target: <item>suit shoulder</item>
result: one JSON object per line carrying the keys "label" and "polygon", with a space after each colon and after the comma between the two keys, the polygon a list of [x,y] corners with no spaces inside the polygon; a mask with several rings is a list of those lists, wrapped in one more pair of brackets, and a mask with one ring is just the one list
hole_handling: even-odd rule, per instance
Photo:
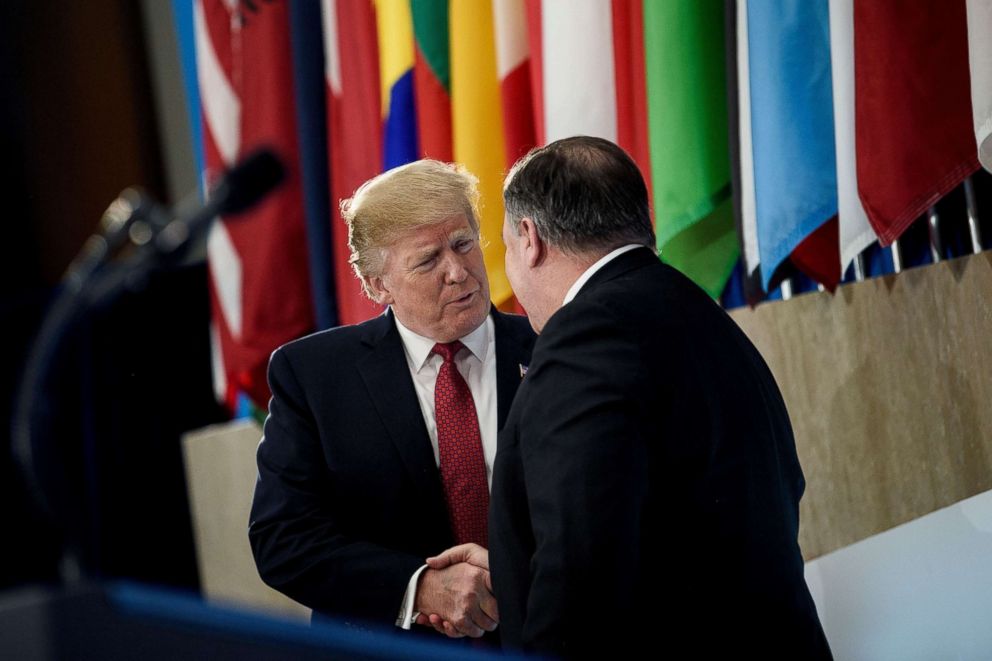
{"label": "suit shoulder", "polygon": [[291,360],[304,359],[317,355],[324,355],[331,353],[347,352],[362,343],[364,339],[385,331],[388,327],[389,321],[386,317],[380,316],[355,325],[342,326],[313,333],[283,344],[274,351],[273,355],[280,353]]}

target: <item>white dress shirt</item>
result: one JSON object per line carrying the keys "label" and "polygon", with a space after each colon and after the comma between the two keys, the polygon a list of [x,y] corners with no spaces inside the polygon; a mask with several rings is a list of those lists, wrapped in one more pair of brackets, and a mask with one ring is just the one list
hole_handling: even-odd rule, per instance
{"label": "white dress shirt", "polygon": [[[468,385],[474,401],[481,434],[488,486],[492,485],[492,470],[496,452],[498,422],[495,341],[495,335],[492,317],[488,315],[485,322],[473,331],[460,339],[467,349],[459,352],[455,359],[456,367]],[[435,417],[435,383],[443,358],[431,352],[436,341],[420,335],[407,328],[394,315],[425,424],[433,447],[435,462],[439,465],[439,454],[437,428]],[[409,630],[415,615],[414,608],[418,578],[427,565],[423,565],[414,574],[409,581],[396,625]]]}

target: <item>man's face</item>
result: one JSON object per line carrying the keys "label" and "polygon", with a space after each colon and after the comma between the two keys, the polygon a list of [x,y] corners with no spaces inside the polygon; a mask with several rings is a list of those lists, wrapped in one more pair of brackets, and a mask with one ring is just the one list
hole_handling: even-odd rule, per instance
{"label": "man's face", "polygon": [[466,335],[483,323],[490,309],[489,286],[478,236],[464,214],[458,214],[435,224],[414,229],[400,235],[386,250],[386,257],[382,275],[370,279],[369,283],[381,302],[390,305],[400,321],[414,332],[439,342],[450,342]]}

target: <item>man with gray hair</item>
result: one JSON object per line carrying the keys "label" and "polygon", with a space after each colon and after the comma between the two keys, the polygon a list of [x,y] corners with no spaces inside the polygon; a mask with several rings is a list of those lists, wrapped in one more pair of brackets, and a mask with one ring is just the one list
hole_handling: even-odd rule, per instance
{"label": "man with gray hair", "polygon": [[500,435],[492,492],[489,558],[480,548],[460,547],[431,560],[431,567],[474,557],[491,569],[504,644],[567,658],[619,658],[677,651],[679,658],[819,659],[830,655],[803,573],[803,561],[797,541],[799,502],[805,485],[787,412],[774,379],[757,351],[732,320],[701,289],[656,257],[646,186],[635,163],[616,144],[597,138],[574,136],[532,151],[512,168],[504,188],[506,215],[503,231],[508,278],[539,336],[528,372]]}
{"label": "man with gray hair", "polygon": [[272,397],[257,458],[259,471],[248,533],[260,575],[268,584],[319,613],[410,629],[415,621],[453,636],[477,637],[495,629],[500,618],[486,571],[466,562],[439,569],[427,568],[424,559],[456,544],[472,543],[487,547],[487,507],[497,436],[529,358],[534,336],[524,318],[500,313],[492,307],[480,243],[476,178],[459,166],[426,160],[395,168],[366,182],[340,206],[348,226],[353,268],[368,296],[389,308],[383,315],[364,323],[318,333],[280,347],[270,359],[269,375]]}

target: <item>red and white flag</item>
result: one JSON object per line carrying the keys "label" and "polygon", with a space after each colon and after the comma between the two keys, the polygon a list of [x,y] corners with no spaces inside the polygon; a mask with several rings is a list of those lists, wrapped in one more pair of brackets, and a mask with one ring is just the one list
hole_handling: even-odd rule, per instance
{"label": "red and white flag", "polygon": [[539,145],[578,134],[601,137],[617,143],[635,159],[647,183],[651,181],[646,101],[643,14],[642,3],[625,0],[527,0],[527,14],[533,95],[535,106],[536,134]]}
{"label": "red and white flag", "polygon": [[286,166],[287,176],[283,184],[257,206],[239,216],[219,219],[212,227],[208,242],[208,259],[211,285],[216,389],[218,396],[233,408],[238,391],[246,393],[258,407],[266,407],[270,395],[266,379],[267,362],[274,348],[313,329],[313,314],[300,181],[287,5],[283,3],[259,3],[253,11],[232,0],[196,0],[194,10],[197,72],[204,128],[205,178],[207,184],[253,149],[264,146],[274,149]]}
{"label": "red and white flag", "polygon": [[877,239],[862,205],[857,188],[857,158],[855,146],[855,84],[854,61],[854,0],[829,0],[831,55],[838,195],[840,266],[842,272],[863,251]]}
{"label": "red and white flag", "polygon": [[382,170],[382,131],[378,53],[375,10],[371,0],[322,0],[322,11],[325,53],[325,74],[327,83],[328,131],[331,197],[331,216],[335,289],[339,324],[354,324],[373,317],[382,310],[365,296],[349,262],[348,230],[340,214],[339,203],[352,195],[355,189]]}
{"label": "red and white flag", "polygon": [[504,131],[505,164],[509,168],[519,158],[537,144],[531,78],[531,63],[528,39],[526,11],[524,0],[493,0],[493,22],[496,47],[497,73],[499,79]]}

